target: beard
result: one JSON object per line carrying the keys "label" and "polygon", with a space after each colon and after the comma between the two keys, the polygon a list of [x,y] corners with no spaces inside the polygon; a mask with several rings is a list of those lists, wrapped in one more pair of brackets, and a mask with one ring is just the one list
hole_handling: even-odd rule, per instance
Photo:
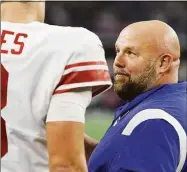
{"label": "beard", "polygon": [[114,77],[114,90],[121,99],[126,101],[130,101],[134,99],[136,97],[149,89],[152,84],[156,81],[156,70],[154,65],[152,64],[148,65],[147,65],[144,71],[133,78],[130,76],[127,78],[125,78],[126,76],[121,80],[119,81],[115,75]]}

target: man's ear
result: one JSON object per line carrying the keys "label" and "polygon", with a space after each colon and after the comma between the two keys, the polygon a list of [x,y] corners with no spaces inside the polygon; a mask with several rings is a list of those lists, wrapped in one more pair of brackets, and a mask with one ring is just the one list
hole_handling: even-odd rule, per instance
{"label": "man's ear", "polygon": [[173,57],[169,54],[162,54],[164,55],[160,56],[158,66],[158,73],[164,73],[169,71],[172,63],[173,61]]}

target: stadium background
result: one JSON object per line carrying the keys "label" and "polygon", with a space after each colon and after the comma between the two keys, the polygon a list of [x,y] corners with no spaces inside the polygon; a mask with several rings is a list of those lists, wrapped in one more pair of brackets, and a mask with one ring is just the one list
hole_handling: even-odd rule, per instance
{"label": "stadium background", "polygon": [[[116,1],[104,1],[100,2],[98,1],[76,2],[71,1],[67,2],[47,2],[46,7],[46,17],[45,22],[51,24],[63,26],[76,26],[84,27],[92,31],[97,34],[100,38],[104,46],[107,60],[110,70],[111,76],[113,76],[112,67],[115,55],[115,51],[114,46],[116,39],[123,28],[129,24],[137,21],[154,19],[158,19],[163,21],[167,23],[174,28],[178,35],[181,43],[181,57],[180,80],[187,80],[187,10],[187,2],[165,2],[142,2],[136,1],[132,2],[122,1],[114,2]],[[115,109],[122,102],[115,94],[112,89],[108,91],[102,95],[95,98],[90,106],[87,111],[86,116],[86,133],[95,138],[100,139],[103,135],[110,124],[114,115]]]}

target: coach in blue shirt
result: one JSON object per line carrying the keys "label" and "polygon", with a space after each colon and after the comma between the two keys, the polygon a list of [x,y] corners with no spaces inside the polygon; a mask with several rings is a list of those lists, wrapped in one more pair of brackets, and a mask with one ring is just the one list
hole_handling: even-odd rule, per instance
{"label": "coach in blue shirt", "polygon": [[187,140],[186,136],[187,128],[187,82],[178,82],[178,73],[180,62],[180,46],[178,38],[174,30],[164,22],[153,20],[134,23],[122,30],[116,42],[116,56],[114,64],[114,88],[119,97],[126,102],[116,110],[115,117],[111,125],[102,139],[96,148],[93,152],[88,164],[89,172],[187,172],[187,162],[186,158],[187,146]]}

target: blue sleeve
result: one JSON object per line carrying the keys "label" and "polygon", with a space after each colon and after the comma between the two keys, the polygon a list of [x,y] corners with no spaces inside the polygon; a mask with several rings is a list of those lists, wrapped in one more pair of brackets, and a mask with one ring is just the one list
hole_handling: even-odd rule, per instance
{"label": "blue sleeve", "polygon": [[143,122],[136,127],[130,136],[120,135],[119,142],[120,140],[123,144],[119,151],[114,158],[112,163],[110,167],[110,172],[130,172],[128,171],[135,172],[175,172],[179,161],[179,139],[177,133],[174,128],[170,124],[163,120],[153,119],[155,120],[148,120]]}

